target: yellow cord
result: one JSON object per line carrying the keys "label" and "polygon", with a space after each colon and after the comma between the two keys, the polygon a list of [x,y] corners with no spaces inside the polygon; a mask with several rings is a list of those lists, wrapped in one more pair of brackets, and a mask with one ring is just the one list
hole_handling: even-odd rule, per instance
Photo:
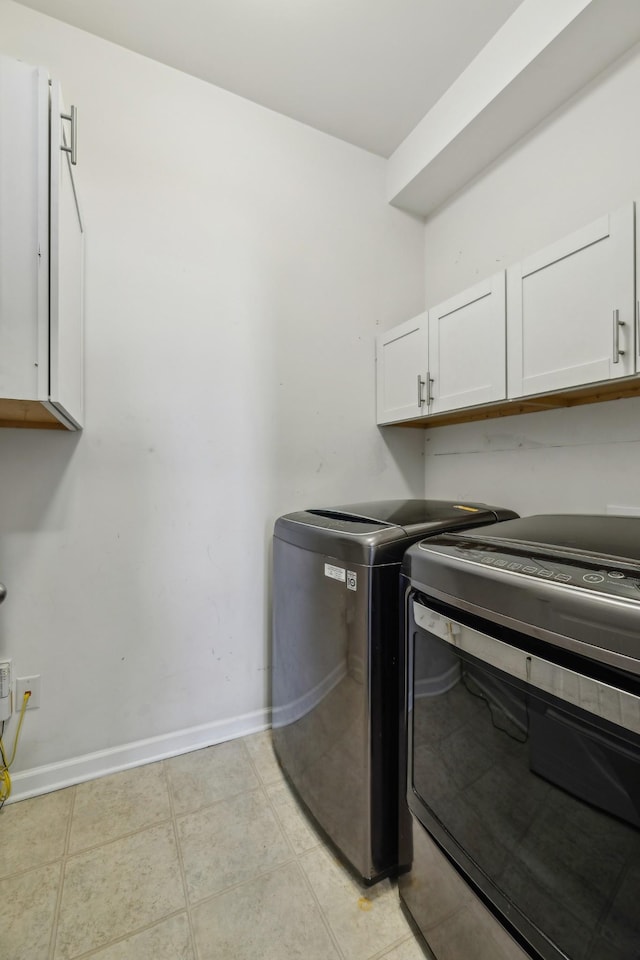
{"label": "yellow cord", "polygon": [[9,770],[15,759],[21,729],[28,701],[31,695],[31,691],[25,691],[11,757],[7,763],[5,752],[4,744],[0,736],[0,755],[2,762],[0,769],[0,805],[4,804],[10,795],[11,791],[11,779]]}

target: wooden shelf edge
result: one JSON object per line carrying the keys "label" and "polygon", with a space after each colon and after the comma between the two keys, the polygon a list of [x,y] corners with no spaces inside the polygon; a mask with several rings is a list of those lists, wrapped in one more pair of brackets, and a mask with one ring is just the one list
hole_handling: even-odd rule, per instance
{"label": "wooden shelf edge", "polygon": [[384,426],[429,429],[463,423],[545,411],[640,396],[640,376],[629,379],[597,384],[570,390],[520,399],[506,400],[480,407],[466,408]]}
{"label": "wooden shelf edge", "polygon": [[67,431],[68,427],[59,420],[39,401],[7,399],[0,399],[0,428],[60,430]]}

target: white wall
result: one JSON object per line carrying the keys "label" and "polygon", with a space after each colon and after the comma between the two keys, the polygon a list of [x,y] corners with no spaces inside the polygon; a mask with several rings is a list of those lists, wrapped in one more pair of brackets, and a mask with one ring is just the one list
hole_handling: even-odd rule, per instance
{"label": "white wall", "polygon": [[[640,199],[640,127],[635,121],[640,80],[640,47],[634,50],[576,97],[430,219],[426,225],[426,304],[434,304],[631,199]],[[426,487],[430,496],[446,496],[451,488],[461,497],[483,499],[510,506],[523,514],[548,511],[603,512],[607,505],[640,505],[638,470],[640,463],[640,399],[633,399],[444,428],[426,432]]]}
{"label": "white wall", "polygon": [[[420,431],[378,431],[374,424],[374,333],[423,309],[423,223],[385,204],[383,160],[213,87],[5,0],[0,0],[0,52],[49,68],[79,112],[79,180],[86,224],[86,430],[79,436],[12,430],[0,431],[0,575],[10,593],[0,612],[0,653],[13,657],[16,675],[42,674],[42,708],[28,713],[16,768],[33,772],[16,778],[16,795],[129,762],[256,728],[268,721],[268,555],[273,519],[291,509],[387,496],[423,494],[423,437]],[[161,739],[126,750],[121,746],[147,738]]]}

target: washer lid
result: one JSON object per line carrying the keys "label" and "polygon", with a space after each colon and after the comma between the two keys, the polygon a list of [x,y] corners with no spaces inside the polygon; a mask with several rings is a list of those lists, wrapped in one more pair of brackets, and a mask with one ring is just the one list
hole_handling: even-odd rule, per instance
{"label": "washer lid", "polygon": [[473,503],[438,500],[410,499],[396,499],[349,504],[326,509],[311,509],[306,512],[316,515],[323,516],[340,515],[344,518],[359,518],[404,528],[412,528],[420,525],[429,527],[441,525],[445,530],[457,525],[467,524],[483,519],[485,523],[500,517],[499,508],[493,508],[481,503]]}
{"label": "washer lid", "polygon": [[491,523],[501,518],[516,516],[513,512],[476,503],[416,499],[412,500],[387,500],[350,504],[327,508],[315,508],[285,515],[276,521],[274,532],[275,537],[301,547],[322,552],[347,561],[369,564],[398,562],[410,542],[441,532]]}

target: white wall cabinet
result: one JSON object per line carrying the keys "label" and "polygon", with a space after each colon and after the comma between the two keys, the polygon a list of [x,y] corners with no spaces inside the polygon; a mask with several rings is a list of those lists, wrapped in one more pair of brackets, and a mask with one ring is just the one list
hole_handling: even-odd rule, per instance
{"label": "white wall cabinet", "polygon": [[377,423],[381,425],[400,422],[421,417],[426,413],[427,398],[428,342],[428,322],[427,313],[423,313],[377,336],[376,344]]}
{"label": "white wall cabinet", "polygon": [[539,394],[629,376],[635,372],[634,205],[630,203],[509,268],[507,274],[508,396],[512,398]]}
{"label": "white wall cabinet", "polygon": [[631,202],[507,269],[503,271],[378,337],[378,423],[419,421],[423,427],[640,395],[640,304],[635,291],[640,275],[640,225],[636,225],[635,204]]}
{"label": "white wall cabinet", "polygon": [[76,134],[63,105],[58,83],[50,82],[47,72],[7,58],[0,58],[0,425],[79,429],[83,424],[83,281],[84,233],[73,173],[71,150]]}
{"label": "white wall cabinet", "polygon": [[501,271],[428,311],[430,403],[428,413],[434,414],[504,399],[506,395],[505,271]]}
{"label": "white wall cabinet", "polygon": [[377,421],[379,425],[409,421],[461,408],[492,402],[506,397],[505,292],[505,275],[502,271],[422,314],[379,335],[376,344],[377,370]]}

